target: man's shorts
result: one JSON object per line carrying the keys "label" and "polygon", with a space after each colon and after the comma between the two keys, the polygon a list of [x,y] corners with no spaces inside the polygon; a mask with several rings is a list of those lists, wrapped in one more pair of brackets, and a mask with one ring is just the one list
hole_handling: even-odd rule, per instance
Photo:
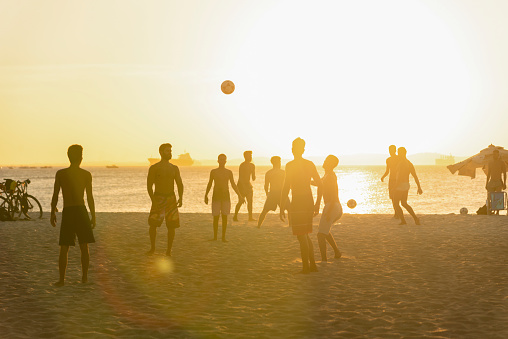
{"label": "man's shorts", "polygon": [[267,196],[263,209],[264,210],[266,210],[275,211],[280,204],[281,196],[281,192],[279,191],[270,191]]}
{"label": "man's shorts", "polygon": [[503,189],[503,182],[500,180],[490,180],[487,185],[487,191],[489,192],[493,192],[502,191]]}
{"label": "man's shorts", "polygon": [[231,204],[230,200],[212,200],[212,205],[211,203],[212,209],[212,216],[219,216],[220,214],[225,215],[229,215],[230,213]]}
{"label": "man's shorts", "polygon": [[249,183],[240,183],[240,181],[237,185],[238,189],[240,193],[243,197],[248,197],[253,195],[253,188],[251,184]]}
{"label": "man's shorts", "polygon": [[152,204],[148,220],[149,227],[160,227],[166,218],[166,228],[176,228],[180,227],[176,196],[174,195],[166,196],[155,194],[153,198]]}
{"label": "man's shorts", "polygon": [[[281,195],[281,191],[270,191],[267,196],[263,209],[263,210],[270,211],[276,211],[276,210],[279,205],[280,208]],[[285,209],[289,209],[290,202],[288,197],[285,205]]]}
{"label": "man's shorts", "polygon": [[394,199],[394,194],[396,189],[396,185],[395,180],[390,181],[392,182],[389,181],[388,185],[389,197],[390,199]]}
{"label": "man's shorts", "polygon": [[293,196],[288,214],[289,224],[292,227],[293,235],[303,235],[307,234],[312,233],[313,224],[314,208],[313,198],[311,194],[310,196],[297,197]]}
{"label": "man's shorts", "polygon": [[406,183],[400,183],[395,187],[396,191],[409,191],[410,187],[410,183],[408,182]]}
{"label": "man's shorts", "polygon": [[340,202],[335,202],[337,203],[328,204],[324,206],[319,224],[318,233],[329,234],[332,225],[342,216],[343,212],[342,206],[341,206]]}
{"label": "man's shorts", "polygon": [[75,246],[75,238],[78,237],[79,244],[91,243],[95,242],[87,209],[83,204],[79,206],[72,206],[64,207],[62,214],[59,243],[60,246]]}

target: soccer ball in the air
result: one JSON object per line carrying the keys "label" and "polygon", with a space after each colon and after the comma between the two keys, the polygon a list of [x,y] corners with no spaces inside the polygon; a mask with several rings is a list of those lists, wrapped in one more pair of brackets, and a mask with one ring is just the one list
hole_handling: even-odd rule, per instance
{"label": "soccer ball in the air", "polygon": [[460,214],[464,215],[468,214],[468,209],[466,207],[462,207],[460,210]]}
{"label": "soccer ball in the air", "polygon": [[233,82],[229,80],[225,80],[221,85],[221,90],[223,93],[228,95],[234,92],[235,88],[235,86]]}
{"label": "soccer ball in the air", "polygon": [[352,209],[356,207],[357,204],[355,200],[354,199],[350,199],[347,203],[347,206]]}

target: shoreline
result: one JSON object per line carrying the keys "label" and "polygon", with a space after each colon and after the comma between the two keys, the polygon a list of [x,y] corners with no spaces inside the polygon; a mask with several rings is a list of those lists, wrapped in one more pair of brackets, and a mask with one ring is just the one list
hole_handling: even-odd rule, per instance
{"label": "shoreline", "polygon": [[346,214],[331,229],[343,256],[339,259],[331,259],[333,252],[328,247],[328,263],[320,263],[316,235],[319,216],[315,218],[312,239],[319,272],[306,275],[293,274],[301,269],[298,244],[289,227],[278,220],[278,214],[270,213],[260,229],[243,214],[239,214],[239,222],[228,221],[227,243],[208,241],[212,235],[212,213],[181,213],[181,227],[177,229],[171,260],[165,256],[167,231],[164,226],[158,229],[156,254],[145,256],[149,246],[147,212],[97,212],[96,243],[90,245],[89,283],[80,283],[79,247],[70,248],[66,285],[59,288],[52,285],[58,278],[58,227],[54,228],[49,224],[49,213],[45,213],[42,220],[0,222],[0,332],[10,338],[53,337],[77,338],[90,337],[154,338],[177,337],[223,337],[270,338],[303,337],[392,338],[422,337],[439,338],[506,338],[508,334],[508,265],[508,219],[505,215],[497,216],[442,214],[418,214],[423,225],[417,227],[408,216],[408,225],[400,226],[390,215]]}

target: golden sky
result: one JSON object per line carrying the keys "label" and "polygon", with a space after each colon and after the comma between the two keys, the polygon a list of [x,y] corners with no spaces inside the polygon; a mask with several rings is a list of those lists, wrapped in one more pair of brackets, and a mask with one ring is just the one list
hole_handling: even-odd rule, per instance
{"label": "golden sky", "polygon": [[[159,144],[170,141],[176,154],[188,151],[196,159],[214,159],[220,153],[240,159],[244,150],[252,150],[255,157],[278,155],[289,159],[292,140],[299,136],[307,140],[307,155],[370,153],[386,153],[389,145],[405,146],[409,153],[430,152],[471,156],[491,143],[508,147],[508,1],[427,0],[341,1],[259,1],[225,0],[145,1],[0,0],[0,105],[2,131],[0,135],[0,164],[67,163],[66,148],[77,142],[85,147],[85,162],[146,162],[146,157],[157,156]],[[221,94],[220,83],[227,79],[234,81],[237,90],[231,95]]]}

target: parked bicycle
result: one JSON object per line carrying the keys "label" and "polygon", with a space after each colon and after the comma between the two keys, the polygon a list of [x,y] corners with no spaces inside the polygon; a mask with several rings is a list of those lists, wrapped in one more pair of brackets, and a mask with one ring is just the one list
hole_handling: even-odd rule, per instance
{"label": "parked bicycle", "polygon": [[41,203],[33,196],[28,194],[27,191],[28,184],[30,184],[30,180],[28,179],[24,181],[15,181],[11,179],[6,179],[0,186],[1,193],[0,198],[0,209],[7,212],[11,220],[19,219],[23,214],[26,219],[31,219],[42,218],[43,213]]}

